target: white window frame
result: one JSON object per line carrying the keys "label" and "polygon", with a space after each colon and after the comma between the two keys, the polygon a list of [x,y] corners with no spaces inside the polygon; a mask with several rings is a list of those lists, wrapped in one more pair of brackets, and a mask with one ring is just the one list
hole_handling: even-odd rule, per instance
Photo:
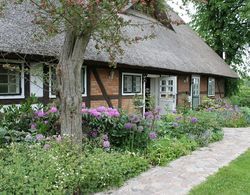
{"label": "white window frame", "polygon": [[[208,77],[208,97],[214,97],[215,95],[215,82],[216,82],[214,77]],[[209,94],[209,81],[210,79],[214,80],[214,85],[212,89],[214,89],[212,92],[212,94]]]}
{"label": "white window frame", "polygon": [[7,95],[0,94],[0,99],[24,99],[25,97],[25,87],[24,82],[25,84],[24,79],[24,64],[19,64],[21,65],[20,84],[21,86],[20,87],[21,93],[17,95],[13,94]]}
{"label": "white window frame", "polygon": [[[50,67],[52,67],[50,64],[49,69],[49,98],[56,98],[56,95],[53,95],[52,92],[52,82],[51,78],[52,74],[52,68]],[[82,66],[82,70],[83,68],[85,73],[84,83],[85,93],[81,95],[83,96],[81,97],[87,97],[87,66]]]}
{"label": "white window frame", "polygon": [[[142,91],[143,91],[142,88],[143,87],[142,84],[142,74],[136,73],[128,73],[124,72],[123,74],[122,72],[122,95],[125,96],[140,95],[142,95]],[[140,92],[141,91],[140,93],[132,93],[134,92],[128,93],[124,92],[124,77],[125,75],[132,76],[140,76],[141,78],[141,83],[140,90],[141,88]]]}

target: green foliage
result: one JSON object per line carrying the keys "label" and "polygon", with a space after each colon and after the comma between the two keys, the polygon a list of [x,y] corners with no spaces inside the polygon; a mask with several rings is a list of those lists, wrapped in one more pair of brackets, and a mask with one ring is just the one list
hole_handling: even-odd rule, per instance
{"label": "green foliage", "polygon": [[152,165],[161,165],[161,166],[165,165],[169,162],[181,156],[189,154],[191,151],[195,150],[198,146],[196,142],[191,140],[184,136],[179,139],[168,137],[170,136],[165,136],[157,141],[150,144],[147,151],[147,157]]}
{"label": "green foliage", "polygon": [[237,93],[230,97],[231,103],[235,105],[237,105],[241,107],[248,106],[246,107],[250,107],[250,80],[248,79],[244,79],[240,86],[238,93]]}
{"label": "green foliage", "polygon": [[226,54],[226,62],[234,67],[233,68],[244,76],[249,70],[248,65],[243,63],[243,58],[242,58],[245,54],[245,48],[249,45],[250,37],[250,33],[248,23],[249,13],[250,15],[249,7],[249,3],[245,0],[236,1],[234,0],[230,0],[225,2],[224,0],[211,0],[205,3],[196,2],[196,13],[193,17],[192,27],[197,31],[202,38],[222,57],[222,53],[225,52]]}
{"label": "green foliage", "polygon": [[199,145],[203,146],[208,144],[213,139],[213,135],[215,132],[222,131],[221,125],[217,119],[217,114],[213,112],[201,111],[190,111],[189,113],[184,115],[182,114],[167,114],[163,120],[161,131],[168,134],[172,137],[180,138],[184,135],[189,137],[191,139],[196,141]]}
{"label": "green foliage", "polygon": [[22,143],[15,143],[3,149],[0,148],[0,194],[72,194],[76,192],[84,194],[103,190],[113,186],[121,186],[125,180],[137,175],[148,168],[148,161],[134,155],[114,152],[108,153],[99,149],[95,149],[90,151],[86,150],[81,151],[77,146],[73,146],[70,142],[65,141],[59,144],[54,142],[50,142],[49,148],[45,149],[41,143],[30,145]]}
{"label": "green foliage", "polygon": [[225,78],[225,95],[226,97],[230,97],[239,93],[240,89],[240,87],[241,83],[242,83],[240,79]]}
{"label": "green foliage", "polygon": [[[44,106],[40,103],[39,103],[35,97],[30,97],[24,102],[19,106],[17,105],[13,105],[3,108],[2,109],[0,119],[1,119],[0,128],[0,144],[14,142],[19,141],[23,141],[27,135],[33,135],[40,134],[49,135],[53,135],[57,132],[58,134],[58,117],[59,117],[57,109],[55,106],[50,107],[50,105]],[[52,107],[56,109],[55,112],[51,112],[50,110]]]}

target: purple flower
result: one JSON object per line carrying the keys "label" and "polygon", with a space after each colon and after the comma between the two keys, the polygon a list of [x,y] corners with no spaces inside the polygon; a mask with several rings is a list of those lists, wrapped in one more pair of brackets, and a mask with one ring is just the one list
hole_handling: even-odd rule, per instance
{"label": "purple flower", "polygon": [[95,109],[90,109],[89,111],[90,115],[96,117],[96,118],[100,118],[101,117],[101,113],[99,112]]}
{"label": "purple flower", "polygon": [[96,138],[98,134],[98,131],[96,130],[92,130],[94,131],[90,131],[89,135],[94,138]]}
{"label": "purple flower", "polygon": [[110,148],[110,142],[108,140],[104,140],[103,143],[103,148],[108,149]]}
{"label": "purple flower", "polygon": [[151,111],[147,111],[149,112],[145,112],[144,116],[146,117],[153,114],[152,113]]}
{"label": "purple flower", "polygon": [[173,110],[172,113],[175,114],[178,112],[175,110]]}
{"label": "purple flower", "polygon": [[45,119],[44,124],[48,124],[48,121],[46,120]]}
{"label": "purple flower", "polygon": [[191,118],[191,123],[197,123],[198,121],[198,119],[194,117]]}
{"label": "purple flower", "polygon": [[149,134],[149,138],[152,140],[156,139],[157,137],[157,133],[155,132],[150,132]]}
{"label": "purple flower", "polygon": [[105,141],[109,141],[107,140],[109,139],[107,134],[103,135],[103,138],[101,138]]}
{"label": "purple flower", "polygon": [[213,111],[213,108],[209,107],[211,108],[207,108],[207,110],[208,112]]}
{"label": "purple flower", "polygon": [[173,122],[172,126],[174,127],[178,127],[180,125],[178,123],[174,122]]}
{"label": "purple flower", "polygon": [[49,111],[51,113],[55,113],[59,110],[54,106],[52,106]]}
{"label": "purple flower", "polygon": [[154,118],[153,114],[146,116],[146,119],[149,120],[153,120]]}
{"label": "purple flower", "polygon": [[38,134],[35,136],[37,141],[40,141],[44,139],[44,136],[42,134]]}
{"label": "purple flower", "polygon": [[132,123],[136,123],[140,122],[140,118],[136,115],[132,115],[131,117],[130,115],[130,120]]}
{"label": "purple flower", "polygon": [[132,129],[133,128],[133,124],[131,123],[127,123],[124,125],[125,129]]}
{"label": "purple flower", "polygon": [[103,106],[101,106],[96,109],[98,112],[102,112],[101,113],[106,111],[106,108]]}
{"label": "purple flower", "polygon": [[85,102],[82,102],[82,108],[86,108],[86,106]]}
{"label": "purple flower", "polygon": [[36,124],[32,123],[31,125],[31,129],[36,129]]}
{"label": "purple flower", "polygon": [[36,116],[40,118],[45,116],[45,112],[41,110],[38,111],[37,110],[35,114],[38,115]]}
{"label": "purple flower", "polygon": [[156,120],[160,120],[161,118],[161,116],[160,115],[156,115],[155,118]]}
{"label": "purple flower", "polygon": [[50,149],[52,147],[48,144],[45,144],[43,148],[46,150]]}

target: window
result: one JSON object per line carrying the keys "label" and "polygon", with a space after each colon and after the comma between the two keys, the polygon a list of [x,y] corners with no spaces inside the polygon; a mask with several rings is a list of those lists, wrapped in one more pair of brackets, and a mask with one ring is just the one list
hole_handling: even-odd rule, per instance
{"label": "window", "polygon": [[209,77],[208,80],[208,96],[215,96],[215,79],[211,77]]}
{"label": "window", "polygon": [[[55,69],[54,67],[50,67],[50,97],[53,98],[56,96],[56,74]],[[87,84],[86,67],[82,67],[81,73],[82,77],[81,76],[82,90],[82,95],[85,96],[87,95],[86,86]]]}
{"label": "window", "polygon": [[13,95],[21,95],[21,73],[22,71],[21,66],[15,66],[12,69],[4,68],[3,65],[0,65],[0,96]]}
{"label": "window", "polygon": [[142,92],[142,75],[140,74],[124,73],[123,74],[123,78],[122,82],[123,86],[123,95],[130,95],[141,94]]}

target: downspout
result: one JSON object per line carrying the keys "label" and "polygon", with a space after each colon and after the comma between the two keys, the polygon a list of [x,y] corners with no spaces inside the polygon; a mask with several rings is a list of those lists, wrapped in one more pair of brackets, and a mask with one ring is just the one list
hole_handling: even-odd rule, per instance
{"label": "downspout", "polygon": [[145,117],[146,105],[146,77],[147,77],[144,73],[143,78],[143,109],[142,113],[143,115],[143,119]]}

